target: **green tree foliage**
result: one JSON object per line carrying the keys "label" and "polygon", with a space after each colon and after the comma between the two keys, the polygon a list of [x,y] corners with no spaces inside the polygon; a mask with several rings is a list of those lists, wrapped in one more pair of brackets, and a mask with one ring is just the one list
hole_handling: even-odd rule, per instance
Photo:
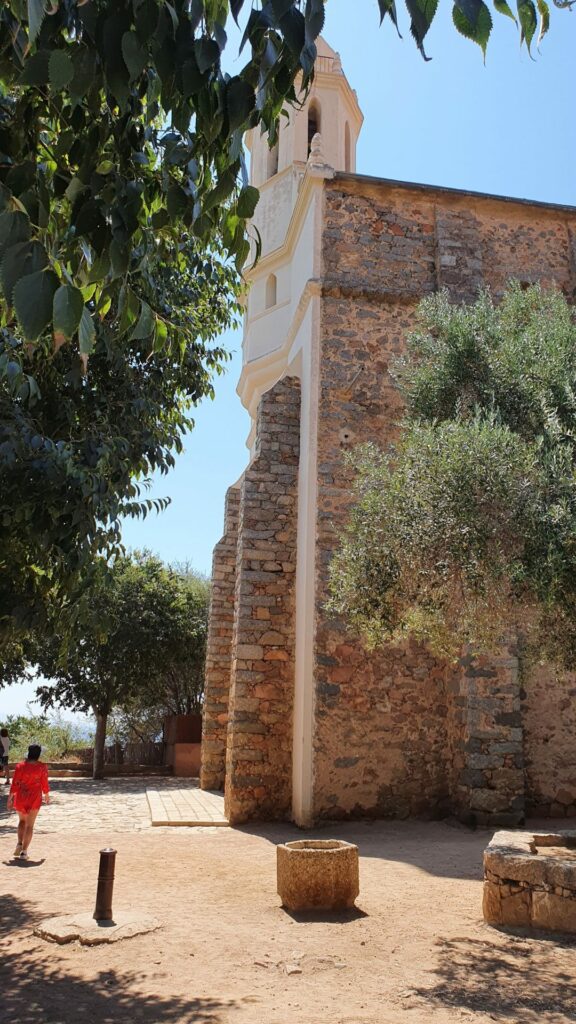
{"label": "green tree foliage", "polygon": [[219,0],[61,0],[50,7],[41,0],[9,0],[0,13],[0,248],[6,323],[32,345],[51,328],[56,345],[70,343],[85,358],[93,350],[98,319],[120,320],[128,305],[143,337],[162,348],[166,319],[160,307],[140,293],[140,279],[152,262],[170,263],[175,242],[185,230],[208,246],[216,239],[241,269],[249,252],[245,229],[259,195],[247,182],[242,145],[243,131],[258,124],[274,133],[284,100],[295,100],[294,81],[301,74],[306,87],[317,51],[313,42],[324,24],[324,0],[307,0],[303,13],[298,2],[273,2],[249,13],[242,49],[247,58],[237,75],[229,76],[221,68],[228,18],[239,16],[244,3]]}
{"label": "green tree foliage", "polygon": [[28,715],[8,716],[0,722],[0,728],[5,727],[8,731],[11,743],[10,750],[10,759],[15,762],[26,757],[28,746],[32,744],[39,744],[42,748],[42,759],[47,760],[57,760],[66,759],[70,752],[87,744],[90,739],[85,729],[73,723],[66,721],[57,715],[51,716],[29,714]]}
{"label": "green tree foliage", "polygon": [[79,578],[99,552],[108,557],[119,551],[121,516],[146,514],[154,505],[159,510],[164,503],[142,500],[142,490],[153,470],[167,471],[182,448],[184,432],[192,427],[191,409],[202,397],[212,395],[214,372],[221,372],[225,353],[210,340],[234,319],[238,306],[231,298],[238,286],[236,271],[225,266],[214,252],[204,255],[193,240],[184,238],[174,247],[169,263],[152,265],[140,276],[139,291],[150,309],[153,305],[171,325],[161,349],[144,336],[143,315],[131,289],[123,315],[128,327],[112,320],[99,321],[87,377],[73,348],[65,344],[53,353],[49,342],[39,342],[27,356],[21,340],[5,332],[4,340],[15,368],[27,359],[42,399],[22,395],[17,370],[11,382],[0,380],[0,520],[3,526],[0,547],[0,635],[7,642],[16,622],[24,626],[41,622],[47,604],[70,605]]}
{"label": "green tree foliage", "polygon": [[134,715],[152,708],[164,708],[167,713],[184,713],[199,709],[201,704],[207,624],[208,587],[206,582],[188,569],[183,573],[172,569],[150,554],[118,558],[110,568],[100,563],[97,575],[82,596],[83,613],[79,624],[68,638],[56,632],[38,651],[38,667],[49,682],[37,689],[42,707],[62,706],[75,711],[92,712],[96,718],[94,777],[101,777],[108,716],[115,709]]}
{"label": "green tree foliage", "polygon": [[[0,8],[0,355],[0,644],[19,626],[38,625],[48,605],[73,604],[78,580],[98,553],[108,557],[118,552],[120,516],[144,514],[151,505],[141,501],[141,486],[151,471],[169,469],[189,427],[188,406],[211,392],[213,372],[221,367],[223,353],[209,344],[233,318],[241,268],[249,252],[245,225],[253,213],[258,193],[247,184],[241,140],[246,127],[261,124],[273,133],[284,99],[294,99],[293,80],[302,72],[304,86],[312,73],[316,36],[323,22],[323,0],[308,3],[303,14],[292,3],[249,15],[245,42],[249,55],[238,75],[230,76],[220,70],[229,3],[146,0],[63,0],[50,6],[39,0],[11,0]],[[231,12],[238,18],[243,3],[235,2]]]}
{"label": "green tree foliage", "polygon": [[25,633],[15,628],[6,627],[0,646],[0,687],[23,680],[27,676],[28,668],[28,639]]}
{"label": "green tree foliage", "polygon": [[498,307],[486,293],[471,307],[451,305],[446,295],[435,296],[420,305],[419,328],[409,339],[407,355],[397,367],[398,380],[406,402],[406,417],[399,442],[386,453],[373,445],[362,448],[352,457],[357,473],[352,514],[331,569],[332,608],[348,617],[372,644],[398,640],[410,634],[429,642],[438,652],[454,654],[463,642],[485,650],[519,625],[537,652],[572,669],[576,661],[576,330],[573,313],[560,293],[511,285]]}
{"label": "green tree foliage", "polygon": [[[204,694],[204,678],[210,594],[209,580],[194,571],[187,563],[161,570],[162,586],[158,587],[157,599],[150,606],[154,618],[146,623],[145,637],[152,647],[151,656],[158,658],[158,668],[154,676],[147,676],[131,701],[113,714],[111,726],[115,737],[121,741],[155,741],[162,737],[164,718],[171,715],[199,714],[202,710]],[[165,573],[169,573],[169,585],[166,585]],[[162,639],[160,649],[157,640],[158,636]]]}

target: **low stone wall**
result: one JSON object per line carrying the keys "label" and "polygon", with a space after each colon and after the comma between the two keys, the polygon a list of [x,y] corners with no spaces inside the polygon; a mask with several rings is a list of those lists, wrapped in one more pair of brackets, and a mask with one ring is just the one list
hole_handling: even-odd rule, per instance
{"label": "low stone wall", "polygon": [[484,853],[484,870],[483,915],[487,923],[498,926],[529,928],[576,934],[576,831],[565,831],[554,834],[498,832]]}

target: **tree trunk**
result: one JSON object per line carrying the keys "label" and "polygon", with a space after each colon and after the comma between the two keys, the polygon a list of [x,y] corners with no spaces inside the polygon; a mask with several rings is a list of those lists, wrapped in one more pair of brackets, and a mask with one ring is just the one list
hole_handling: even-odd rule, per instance
{"label": "tree trunk", "polygon": [[93,779],[102,779],[104,776],[104,754],[108,713],[102,713],[95,710],[96,724],[96,729],[94,741],[93,768]]}

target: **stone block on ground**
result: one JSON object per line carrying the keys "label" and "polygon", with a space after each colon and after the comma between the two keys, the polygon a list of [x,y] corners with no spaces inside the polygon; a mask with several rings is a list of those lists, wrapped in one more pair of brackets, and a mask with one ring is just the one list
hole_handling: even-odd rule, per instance
{"label": "stone block on ground", "polygon": [[282,900],[282,905],[291,911],[322,910],[334,910],[352,908],[359,893],[359,871],[358,848],[354,845],[343,841],[331,840],[301,840],[277,846],[277,890]]}
{"label": "stone block on ground", "polygon": [[483,895],[483,918],[488,924],[576,934],[576,840],[573,831],[561,831],[557,833],[500,832],[495,835],[484,853],[485,877]]}
{"label": "stone block on ground", "polygon": [[541,929],[569,933],[576,933],[576,899],[568,898],[549,892],[535,892],[532,899],[533,903],[532,918],[533,926]]}
{"label": "stone block on ground", "polygon": [[114,915],[114,921],[98,922],[88,913],[67,915],[52,918],[42,922],[34,930],[34,934],[43,939],[61,944],[79,941],[81,945],[95,945],[113,943],[153,931],[161,928],[161,922],[152,916],[123,911]]}

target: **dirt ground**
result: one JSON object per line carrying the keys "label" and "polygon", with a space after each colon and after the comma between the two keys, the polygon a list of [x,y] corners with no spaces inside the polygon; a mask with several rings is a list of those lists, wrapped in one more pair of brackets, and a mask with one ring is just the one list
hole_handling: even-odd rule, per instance
{"label": "dirt ground", "polygon": [[[459,1021],[563,1024],[576,1019],[576,943],[508,935],[485,926],[481,918],[481,855],[490,833],[469,831],[443,823],[386,822],[330,826],[319,834],[358,843],[361,856],[361,891],[356,911],[337,916],[296,917],[281,909],[275,889],[275,843],[303,835],[289,826],[230,829],[149,829],[139,808],[136,828],[128,806],[114,796],[117,816],[90,813],[90,783],[57,784],[54,814],[43,808],[29,863],[12,861],[14,820],[0,816],[0,1021],[4,1024],[74,1024],[83,1020],[100,1024],[356,1024],[452,1024]],[[118,849],[114,907],[140,909],[161,918],[162,930],[113,945],[94,947],[53,945],[33,936],[34,923],[57,914],[93,909],[99,849],[110,844]],[[78,831],[72,831],[75,805]]]}

